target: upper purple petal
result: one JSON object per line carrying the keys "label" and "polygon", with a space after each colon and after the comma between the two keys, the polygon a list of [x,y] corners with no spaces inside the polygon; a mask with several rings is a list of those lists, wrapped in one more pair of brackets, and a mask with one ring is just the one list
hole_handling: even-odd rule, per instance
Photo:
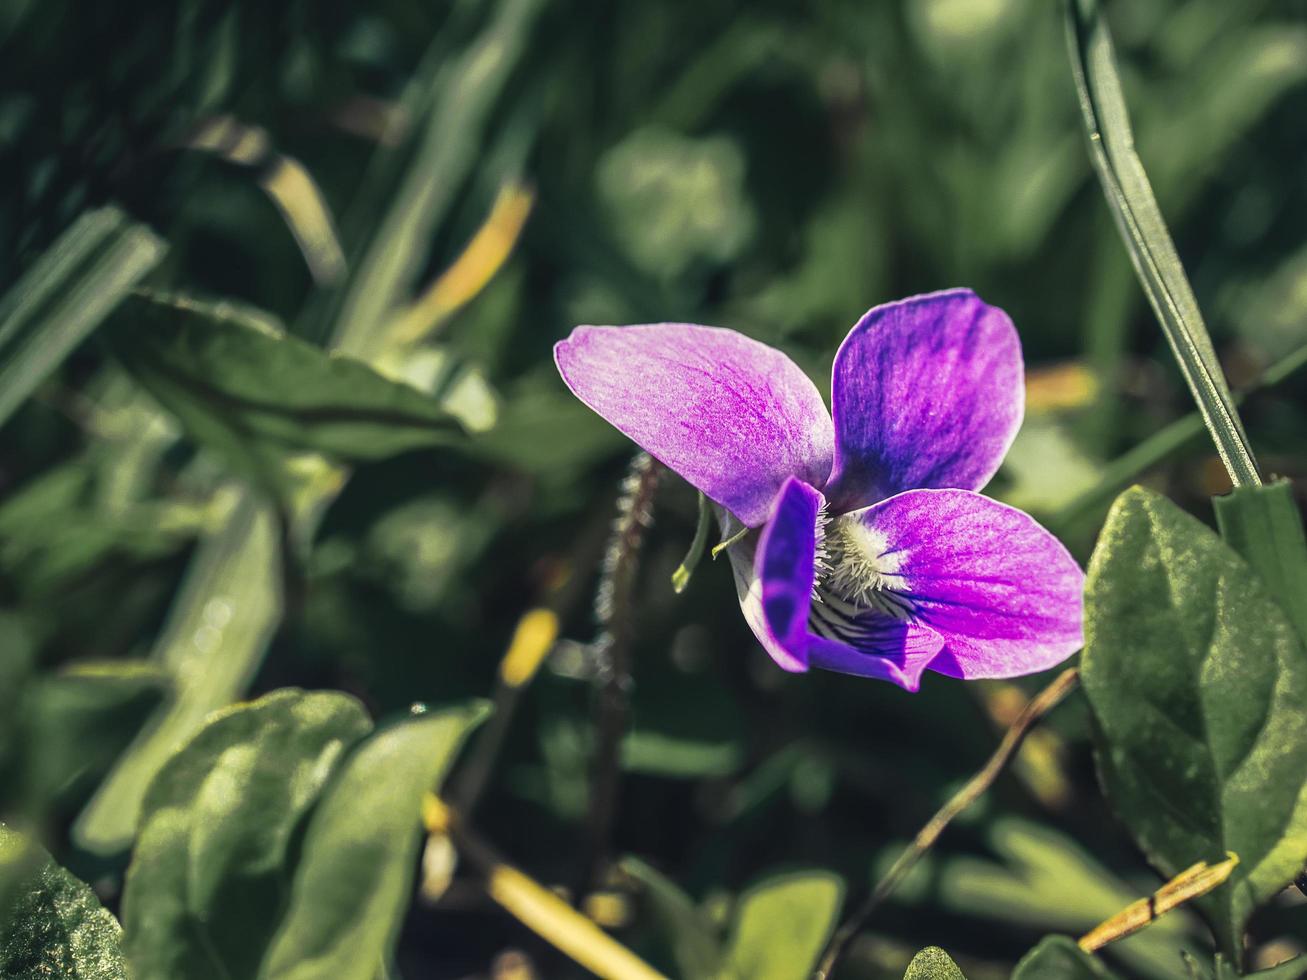
{"label": "upper purple petal", "polygon": [[1018,336],[1008,316],[964,288],[913,297],[873,308],[855,325],[836,354],[833,370],[832,404],[836,436],[835,463],[826,494],[836,512],[855,509],[905,490],[917,488],[981,489],[997,470],[1020,425],[1024,408],[1023,365]]}
{"label": "upper purple petal", "polygon": [[1016,676],[1045,670],[1063,661],[1083,645],[1082,622],[1083,573],[1064,546],[1027,514],[976,493],[962,490],[920,490],[905,492],[850,516],[859,519],[886,546],[880,561],[892,589],[914,607],[913,618],[941,634],[945,646],[928,668],[948,675],[967,678]]}
{"label": "upper purple petal", "polygon": [[577,327],[569,338],[555,345],[555,359],[565,382],[581,400],[651,454],[748,525],[757,527],[766,520],[773,500],[786,478],[792,476],[814,486],[823,486],[830,472],[834,448],[832,421],[815,386],[797,365],[778,350],[730,330],[687,324],[669,323],[620,327]]}

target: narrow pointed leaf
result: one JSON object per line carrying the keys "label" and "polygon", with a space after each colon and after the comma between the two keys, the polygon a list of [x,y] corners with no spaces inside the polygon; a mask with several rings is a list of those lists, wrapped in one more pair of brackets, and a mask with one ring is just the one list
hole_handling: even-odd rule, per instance
{"label": "narrow pointed leaf", "polygon": [[166,245],[146,227],[132,222],[117,208],[105,208],[85,214],[68,229],[0,301],[0,424],[7,420],[17,408],[110,313],[163,256]]}
{"label": "narrow pointed leaf", "polygon": [[426,92],[421,92],[410,107],[423,113],[425,125],[395,191],[379,220],[375,212],[367,216],[369,226],[377,228],[357,261],[352,266],[331,321],[330,346],[347,354],[372,359],[385,344],[387,324],[412,298],[430,241],[476,161],[481,132],[530,38],[532,27],[542,5],[539,0],[501,0],[484,32],[429,79],[432,96],[428,109]]}
{"label": "narrow pointed leaf", "polygon": [[1157,494],[1135,487],[1115,503],[1090,564],[1086,592],[1086,645],[1082,663],[1083,685],[1097,721],[1099,771],[1112,806],[1159,871],[1169,878],[1197,861],[1219,859],[1232,850],[1241,859],[1227,883],[1193,903],[1207,911],[1227,956],[1238,954],[1247,917],[1294,879],[1307,854],[1307,667],[1307,654],[1288,620],[1249,566],[1212,531]]}
{"label": "narrow pointed leaf", "polygon": [[1074,78],[1089,142],[1090,155],[1120,233],[1139,278],[1235,486],[1259,484],[1257,466],[1195,298],[1138,155],[1117,70],[1112,42],[1098,0],[1067,0],[1068,36]]}

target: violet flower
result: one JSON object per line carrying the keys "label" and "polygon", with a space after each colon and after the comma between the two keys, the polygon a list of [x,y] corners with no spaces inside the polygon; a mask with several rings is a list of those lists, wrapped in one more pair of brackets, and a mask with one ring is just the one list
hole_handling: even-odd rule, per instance
{"label": "violet flower", "polygon": [[1019,339],[1007,314],[962,288],[877,306],[855,325],[834,357],[831,418],[812,381],[783,353],[731,330],[673,323],[617,327],[579,327],[554,349],[562,379],[583,402],[719,505],[725,531],[744,525],[753,530],[728,550],[745,618],[767,652],[786,670],[802,672],[812,666],[888,680],[915,692],[924,669],[961,678],[1006,677],[1041,671],[1059,663],[1082,646],[1082,571],[1057,539],[1025,513],[976,493],[993,476],[1020,426],[1024,408],[1023,365]]}

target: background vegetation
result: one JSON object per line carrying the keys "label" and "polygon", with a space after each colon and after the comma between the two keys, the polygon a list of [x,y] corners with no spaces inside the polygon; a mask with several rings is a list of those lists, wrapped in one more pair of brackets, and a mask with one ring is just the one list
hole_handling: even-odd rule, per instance
{"label": "background vegetation", "polygon": [[[564,391],[549,351],[576,324],[681,320],[730,326],[785,349],[824,386],[836,344],[868,306],[916,292],[966,284],[1013,315],[1026,351],[1030,384],[1027,424],[990,493],[1033,512],[1086,560],[1114,494],[1138,478],[1211,521],[1208,498],[1228,482],[1191,408],[1091,173],[1068,62],[1061,5],[1030,0],[585,4],[574,0],[348,4],[209,2],[101,4],[0,2],[0,293],[0,812],[119,912],[133,835],[168,808],[160,768],[210,711],[287,686],[349,693],[367,710],[322,706],[335,735],[388,721],[490,697],[519,617],[537,607],[557,613],[562,637],[531,685],[507,694],[453,772],[453,797],[478,793],[476,831],[537,881],[577,888],[594,853],[637,858],[585,907],[626,944],[670,975],[694,975],[672,880],[701,907],[703,930],[741,935],[740,894],[798,869],[819,940],[949,794],[982,764],[1027,697],[1050,680],[965,684],[928,674],[919,694],[836,674],[784,675],[762,653],[739,615],[727,569],[705,561],[681,595],[669,583],[695,529],[695,495],[671,478],[658,489],[636,588],[630,722],[611,830],[588,816],[598,703],[592,598],[630,445]],[[1234,388],[1246,388],[1307,340],[1307,200],[1301,121],[1307,117],[1307,6],[1300,0],[1136,0],[1108,5],[1140,150]],[[1095,783],[1085,702],[1077,694],[1055,713],[985,800],[954,827],[849,951],[847,976],[898,977],[919,947],[943,944],[971,978],[1002,977],[1045,932],[1081,933],[1159,884]],[[428,896],[372,917],[382,935],[399,928],[392,969],[407,978],[463,977],[516,968],[569,977],[581,969],[491,903],[468,865],[437,898],[438,856],[428,852]],[[1249,395],[1243,413],[1267,472],[1307,478],[1307,381],[1293,377]],[[1183,910],[1104,954],[1127,977],[1182,976],[1178,950],[1208,946],[1197,915]],[[1271,965],[1307,944],[1301,898],[1288,891],[1254,918],[1252,961]],[[401,789],[378,783],[374,818],[409,834]],[[305,804],[283,813],[287,855],[306,847]],[[373,370],[323,367],[322,346],[367,362]],[[435,732],[430,766],[429,783],[455,745]],[[407,888],[407,851],[396,843],[396,881]]]}

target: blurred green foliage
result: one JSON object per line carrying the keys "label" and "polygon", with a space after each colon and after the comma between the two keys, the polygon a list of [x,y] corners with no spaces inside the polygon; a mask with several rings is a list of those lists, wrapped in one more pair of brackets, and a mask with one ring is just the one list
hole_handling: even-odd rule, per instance
{"label": "blurred green foliage", "polygon": [[[190,804],[164,799],[192,755],[265,697],[191,738],[211,711],[288,686],[330,690],[384,725],[429,701],[433,713],[381,729],[269,820],[246,882],[281,881],[282,919],[264,922],[265,968],[288,977],[309,945],[412,978],[482,976],[505,950],[523,950],[541,976],[581,976],[579,968],[488,902],[464,868],[441,898],[408,902],[416,852],[414,806],[458,741],[423,727],[490,691],[518,615],[539,604],[559,611],[565,637],[519,702],[474,818],[480,831],[540,882],[573,884],[584,853],[593,729],[592,593],[628,444],[562,389],[549,350],[574,324],[684,320],[730,326],[784,348],[824,386],[836,344],[868,306],[915,292],[966,284],[1010,312],[1022,335],[1031,382],[1027,423],[991,493],[1034,512],[1086,560],[1116,488],[1138,477],[1202,516],[1226,479],[1198,428],[1119,472],[1108,465],[1191,408],[1090,173],[1057,5],[1033,0],[919,0],[599,5],[567,0],[350,5],[199,0],[112,6],[0,1],[0,295],[0,374],[13,407],[0,438],[0,819],[40,841],[129,923],[128,945],[151,941],[133,922],[131,889],[155,853],[131,840],[198,848]],[[769,975],[803,977],[848,899],[987,756],[1013,705],[1042,681],[965,685],[932,675],[917,695],[836,674],[782,675],[755,645],[722,565],[704,561],[681,596],[669,584],[696,526],[696,495],[670,479],[659,495],[639,581],[631,717],[612,848],[626,860],[614,925],[620,939],[670,976],[747,967],[770,940],[788,946]],[[1126,0],[1108,5],[1140,153],[1235,389],[1307,341],[1307,197],[1299,122],[1307,111],[1307,4],[1300,0]],[[1048,930],[1083,930],[1158,884],[1095,782],[1085,701],[1072,699],[852,947],[842,975],[899,978],[921,948],[939,944],[971,980],[1006,976]],[[404,340],[394,324],[475,236],[508,182],[532,187],[536,203],[511,256],[477,295]],[[1242,410],[1260,460],[1301,498],[1307,470],[1307,384],[1297,377],[1249,398]],[[1182,948],[1210,974],[1201,925],[1186,911],[1090,961],[1121,976],[1183,976]],[[1307,945],[1301,900],[1286,892],[1251,919],[1251,964],[1270,965]],[[116,961],[103,910],[54,864],[19,868],[69,895],[66,956],[91,929]],[[343,276],[300,225],[325,212],[340,235]],[[806,889],[801,916],[755,913],[770,889]],[[188,297],[193,318],[158,322],[147,307],[159,294]],[[375,915],[305,896],[342,879]],[[363,855],[335,866],[314,838],[359,840]],[[259,780],[264,762],[242,742],[229,778]],[[1050,939],[1028,956],[1080,962],[1072,942]],[[0,848],[0,903],[14,878],[6,829]],[[367,428],[382,405],[408,428]],[[1019,976],[1055,976],[1026,959]]]}

